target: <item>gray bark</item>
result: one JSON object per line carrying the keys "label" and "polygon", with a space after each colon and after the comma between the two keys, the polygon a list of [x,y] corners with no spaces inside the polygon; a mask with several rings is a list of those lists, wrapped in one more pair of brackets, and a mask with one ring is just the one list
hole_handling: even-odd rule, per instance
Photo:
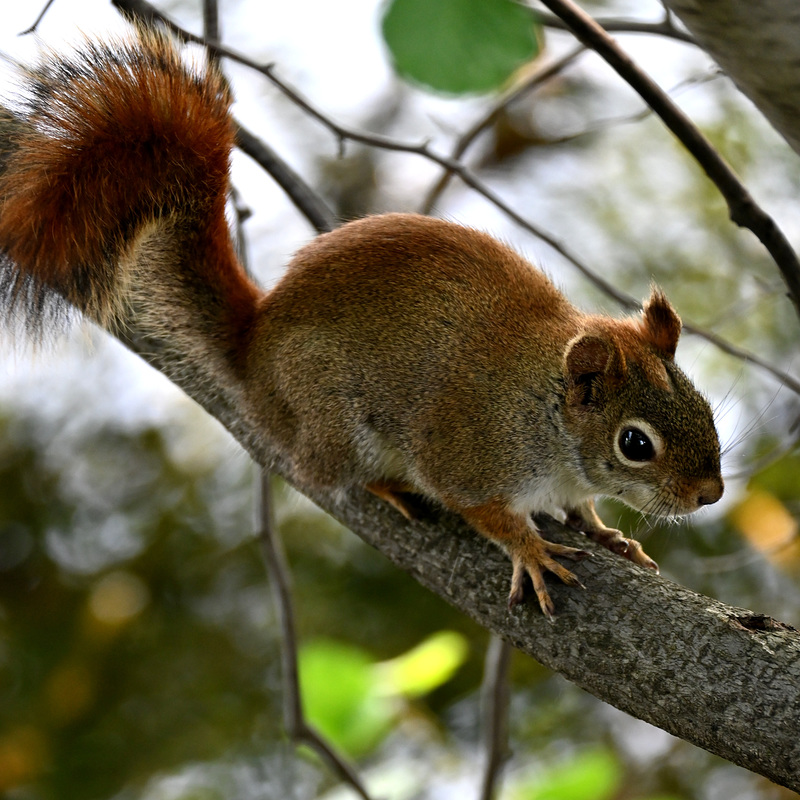
{"label": "gray bark", "polygon": [[[554,581],[549,585],[559,614],[553,623],[547,622],[534,602],[508,611],[506,603],[511,569],[507,557],[450,513],[433,509],[426,519],[407,522],[397,511],[363,491],[340,499],[296,487],[426,587],[522,651],[609,704],[791,789],[800,789],[800,632],[768,618],[706,598],[615,556],[555,522],[548,523],[547,534],[552,539],[591,550],[594,555],[573,568],[587,589],[568,588]],[[135,335],[126,342],[160,371],[171,374],[176,383],[226,426],[258,463],[282,470],[260,443],[258,434],[236,407],[236,399],[214,390],[212,377],[205,374],[202,364],[173,361],[169,352]]]}
{"label": "gray bark", "polygon": [[699,44],[718,64],[782,135],[796,152],[800,153],[800,3],[793,0],[664,0],[664,4],[678,16]]}

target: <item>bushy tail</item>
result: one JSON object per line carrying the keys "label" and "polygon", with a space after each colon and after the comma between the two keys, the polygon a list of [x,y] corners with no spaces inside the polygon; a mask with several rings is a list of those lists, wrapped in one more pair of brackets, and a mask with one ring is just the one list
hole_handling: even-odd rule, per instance
{"label": "bushy tail", "polygon": [[239,266],[232,248],[225,216],[230,155],[235,135],[229,112],[230,98],[225,82],[213,67],[199,72],[185,63],[177,50],[164,35],[140,31],[123,41],[88,43],[67,57],[50,54],[22,76],[22,96],[14,107],[0,108],[0,300],[7,314],[20,313],[35,327],[47,323],[48,310],[62,298],[108,328],[132,313],[150,329],[186,336],[185,348],[199,335],[235,350],[237,338],[247,326],[259,293]]}

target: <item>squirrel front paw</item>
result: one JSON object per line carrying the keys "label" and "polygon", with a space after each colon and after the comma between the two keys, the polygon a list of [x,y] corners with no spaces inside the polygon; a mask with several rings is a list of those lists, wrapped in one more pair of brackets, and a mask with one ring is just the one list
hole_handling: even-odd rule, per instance
{"label": "squirrel front paw", "polygon": [[625,537],[620,530],[606,527],[595,511],[594,504],[590,501],[582,506],[567,513],[566,522],[572,528],[583,533],[606,548],[640,566],[659,572],[658,564],[644,552],[642,546],[638,541]]}
{"label": "squirrel front paw", "polygon": [[587,535],[613,552],[624,557],[638,565],[659,572],[658,564],[647,555],[638,541],[624,537],[621,531],[609,528],[603,530],[590,532]]}
{"label": "squirrel front paw", "polygon": [[586,551],[546,541],[532,530],[525,539],[512,548],[507,547],[513,567],[511,587],[508,599],[509,610],[525,600],[525,592],[526,576],[530,578],[538,601],[542,611],[547,618],[552,620],[555,612],[555,606],[545,586],[544,571],[552,572],[566,585],[584,588],[574,574],[553,559],[554,555],[577,561],[591,555]]}

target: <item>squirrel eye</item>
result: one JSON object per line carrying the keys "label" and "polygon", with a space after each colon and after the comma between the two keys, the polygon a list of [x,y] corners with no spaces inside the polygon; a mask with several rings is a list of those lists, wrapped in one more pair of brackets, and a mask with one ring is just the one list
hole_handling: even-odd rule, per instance
{"label": "squirrel eye", "polygon": [[636,428],[630,427],[622,430],[618,439],[619,448],[624,457],[631,461],[640,462],[644,462],[652,460],[655,455],[655,449],[653,444],[649,437],[640,430]]}

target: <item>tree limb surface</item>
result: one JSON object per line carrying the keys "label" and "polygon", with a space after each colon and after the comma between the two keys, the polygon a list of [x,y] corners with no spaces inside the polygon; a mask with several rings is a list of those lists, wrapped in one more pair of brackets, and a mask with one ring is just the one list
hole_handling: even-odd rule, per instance
{"label": "tree limb surface", "polygon": [[665,0],[664,4],[678,16],[699,44],[721,67],[743,93],[751,100],[796,152],[800,153],[800,5],[794,0]]}
{"label": "tree limb surface", "polygon": [[[593,557],[574,565],[574,572],[587,589],[570,588],[549,580],[558,615],[553,623],[548,622],[533,601],[509,611],[506,605],[512,566],[506,556],[454,515],[433,508],[424,519],[408,522],[395,510],[366,492],[353,492],[343,497],[298,488],[317,504],[433,592],[511,644],[605,702],[782,785],[800,792],[800,632],[764,616],[715,601],[635,566],[553,521],[546,522],[546,537],[593,551]],[[258,432],[237,410],[236,399],[216,389],[201,364],[176,363],[169,351],[151,340],[136,337],[135,331],[125,342],[159,370],[167,374],[232,433],[257,462],[285,475],[286,471],[260,443]]]}

